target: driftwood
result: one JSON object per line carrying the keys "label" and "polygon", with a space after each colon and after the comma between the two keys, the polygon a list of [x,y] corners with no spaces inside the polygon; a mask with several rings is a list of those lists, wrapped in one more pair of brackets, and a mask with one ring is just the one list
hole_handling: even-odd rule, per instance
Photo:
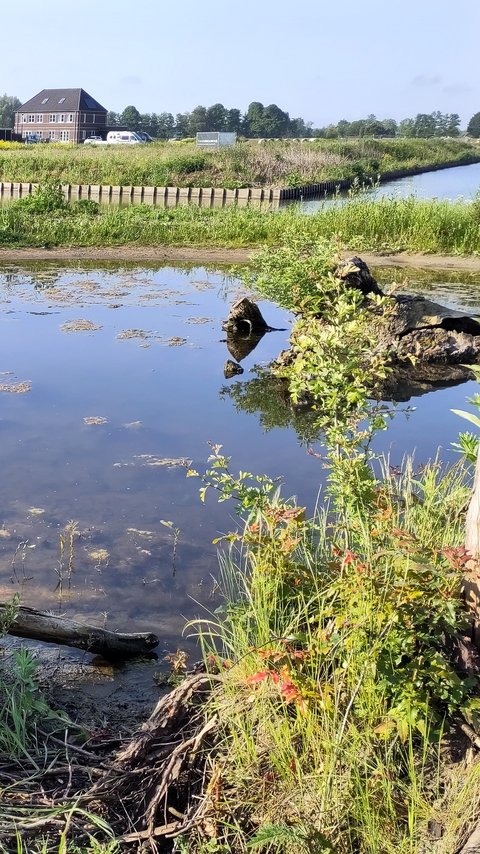
{"label": "driftwood", "polygon": [[[77,622],[71,619],[41,612],[31,608],[20,607],[12,621],[8,623],[8,634],[15,636],[79,648],[95,654],[100,654],[107,658],[126,658],[139,656],[151,653],[160,641],[153,633],[124,633],[109,631],[105,629]],[[0,621],[4,612],[9,620],[10,608],[0,604]]]}
{"label": "driftwood", "polygon": [[182,683],[159,700],[150,717],[125,748],[121,750],[101,779],[96,782],[83,798],[83,802],[104,803],[111,824],[119,831],[125,828],[125,815],[129,821],[129,831],[120,837],[121,842],[129,844],[143,842],[145,850],[158,852],[161,839],[171,838],[187,832],[192,826],[201,827],[212,822],[216,807],[215,782],[218,776],[210,751],[215,743],[218,724],[216,715],[209,717],[205,714],[205,704],[216,681],[221,681],[222,677],[203,673],[198,673],[187,677]]}

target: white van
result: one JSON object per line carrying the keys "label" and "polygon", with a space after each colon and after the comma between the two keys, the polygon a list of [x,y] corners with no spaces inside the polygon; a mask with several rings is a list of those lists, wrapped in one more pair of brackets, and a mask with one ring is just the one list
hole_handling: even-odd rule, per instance
{"label": "white van", "polygon": [[132,131],[111,131],[107,133],[107,138],[106,140],[107,144],[144,144],[144,140],[136,133]]}

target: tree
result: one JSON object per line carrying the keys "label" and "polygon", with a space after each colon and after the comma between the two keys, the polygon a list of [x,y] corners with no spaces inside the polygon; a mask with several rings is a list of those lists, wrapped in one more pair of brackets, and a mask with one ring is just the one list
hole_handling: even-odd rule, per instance
{"label": "tree", "polygon": [[283,111],[275,104],[272,104],[264,108],[263,115],[263,136],[268,137],[282,137],[287,135],[290,123],[289,114]]}
{"label": "tree", "polygon": [[458,114],[446,114],[445,119],[445,136],[455,137],[460,135],[460,118]]}
{"label": "tree", "polygon": [[121,122],[121,115],[118,113],[111,111],[110,110],[107,114],[107,125],[110,126],[119,126]]}
{"label": "tree", "polygon": [[249,137],[261,137],[265,136],[263,125],[263,119],[264,107],[261,102],[251,102],[247,110],[246,117],[246,132]]}
{"label": "tree", "polygon": [[434,137],[437,125],[437,120],[433,114],[417,114],[414,121],[413,136],[423,138]]}
{"label": "tree", "polygon": [[15,121],[15,113],[21,105],[22,102],[15,96],[8,96],[5,92],[4,96],[0,96],[0,127],[5,128],[13,128]]}
{"label": "tree", "polygon": [[229,132],[235,132],[240,133],[242,130],[242,117],[241,113],[239,109],[234,108],[226,111],[226,116],[225,129]]}
{"label": "tree", "polygon": [[480,138],[480,112],[478,112],[472,116],[468,124],[467,129],[467,133],[471,136],[475,138]]}
{"label": "tree", "polygon": [[152,136],[155,136],[161,139],[168,139],[174,136],[176,129],[176,125],[175,120],[172,114],[167,112],[163,112],[156,115],[156,125],[155,132],[152,131]]}
{"label": "tree", "polygon": [[139,127],[140,121],[140,114],[138,110],[132,105],[128,105],[123,111],[121,115],[121,124],[125,126],[128,130],[134,131]]}
{"label": "tree", "polygon": [[218,103],[213,105],[206,110],[206,122],[207,130],[220,132],[225,130],[227,115],[227,111],[223,104]]}
{"label": "tree", "polygon": [[207,109],[203,106],[199,105],[190,113],[189,124],[189,136],[195,136],[199,132],[208,131],[207,122]]}
{"label": "tree", "polygon": [[414,118],[406,118],[399,122],[398,131],[398,135],[402,137],[414,137]]}
{"label": "tree", "polygon": [[190,113],[187,112],[182,114],[180,113],[176,115],[175,120],[175,135],[181,138],[188,137],[189,133],[190,123]]}

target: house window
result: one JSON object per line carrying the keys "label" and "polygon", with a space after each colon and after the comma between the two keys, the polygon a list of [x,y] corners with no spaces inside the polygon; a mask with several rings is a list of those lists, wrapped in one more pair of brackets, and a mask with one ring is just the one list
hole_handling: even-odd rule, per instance
{"label": "house window", "polygon": [[86,137],[86,132],[87,131],[83,130],[81,132],[81,138],[84,140]]}
{"label": "house window", "polygon": [[22,123],[26,123],[27,121],[27,115],[22,113],[21,118]]}
{"label": "house window", "polygon": [[60,140],[63,141],[69,141],[69,131],[65,131],[63,130],[61,131],[60,132]]}
{"label": "house window", "polygon": [[86,115],[84,112],[83,117],[83,123],[86,123],[87,120]]}
{"label": "house window", "polygon": [[55,114],[50,114],[49,117],[49,122],[52,123],[57,123],[57,115]]}
{"label": "house window", "polygon": [[28,118],[27,119],[28,123],[34,123],[35,121],[35,115],[33,114],[28,114]]}
{"label": "house window", "polygon": [[95,114],[93,114],[92,117],[92,123],[95,123]]}
{"label": "house window", "polygon": [[51,140],[54,140],[55,138],[55,131],[51,130],[49,133],[49,136]]}
{"label": "house window", "polygon": [[36,122],[39,123],[43,123],[43,114],[37,114],[36,118]]}
{"label": "house window", "polygon": [[58,118],[58,119],[60,123],[64,123],[65,119],[65,115],[64,114],[60,114]]}
{"label": "house window", "polygon": [[47,103],[48,101],[48,97],[47,97],[43,99],[41,103],[42,103],[42,105]]}
{"label": "house window", "polygon": [[66,120],[70,123],[73,123],[73,114],[68,114],[68,119]]}
{"label": "house window", "polygon": [[59,102],[57,103],[62,104],[65,102],[65,97],[61,97],[63,98],[59,99]]}

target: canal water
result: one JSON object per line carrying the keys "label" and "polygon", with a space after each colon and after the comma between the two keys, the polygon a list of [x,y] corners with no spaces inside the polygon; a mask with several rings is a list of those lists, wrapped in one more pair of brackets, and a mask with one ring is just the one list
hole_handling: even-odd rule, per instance
{"label": "canal water", "polygon": [[[321,447],[306,415],[295,418],[278,385],[269,381],[262,370],[287,344],[292,317],[271,303],[259,302],[268,324],[284,330],[268,333],[242,362],[245,374],[226,381],[222,370],[229,355],[221,325],[233,301],[243,292],[240,283],[221,271],[153,266],[102,267],[83,264],[67,269],[50,265],[0,266],[0,423],[2,476],[0,480],[0,599],[20,592],[24,603],[124,630],[151,630],[160,635],[164,647],[174,649],[179,645],[185,620],[218,607],[216,548],[211,540],[235,526],[235,508],[230,502],[219,504],[212,490],[201,503],[196,478],[186,478],[186,464],[204,470],[210,443],[220,443],[232,458],[232,469],[285,477],[285,494],[294,495],[311,510],[321,494],[324,472],[321,460],[307,452]],[[380,436],[376,447],[390,454],[392,463],[399,466],[405,453],[414,451],[419,464],[434,456],[439,445],[446,460],[456,459],[450,445],[464,425],[449,410],[465,407],[466,397],[477,390],[474,382],[417,397],[401,405],[387,433]],[[401,289],[433,294],[452,307],[480,312],[480,275],[408,273],[390,268],[377,273],[384,286],[396,280]]]}
{"label": "canal water", "polygon": [[[415,196],[421,199],[445,199],[471,201],[480,189],[480,163],[434,171],[387,182],[374,187],[365,189],[365,195],[370,198]],[[344,203],[349,199],[349,193],[341,193],[336,200],[321,198],[304,200],[301,204],[301,209],[306,213],[312,213],[321,209],[325,204]]]}

